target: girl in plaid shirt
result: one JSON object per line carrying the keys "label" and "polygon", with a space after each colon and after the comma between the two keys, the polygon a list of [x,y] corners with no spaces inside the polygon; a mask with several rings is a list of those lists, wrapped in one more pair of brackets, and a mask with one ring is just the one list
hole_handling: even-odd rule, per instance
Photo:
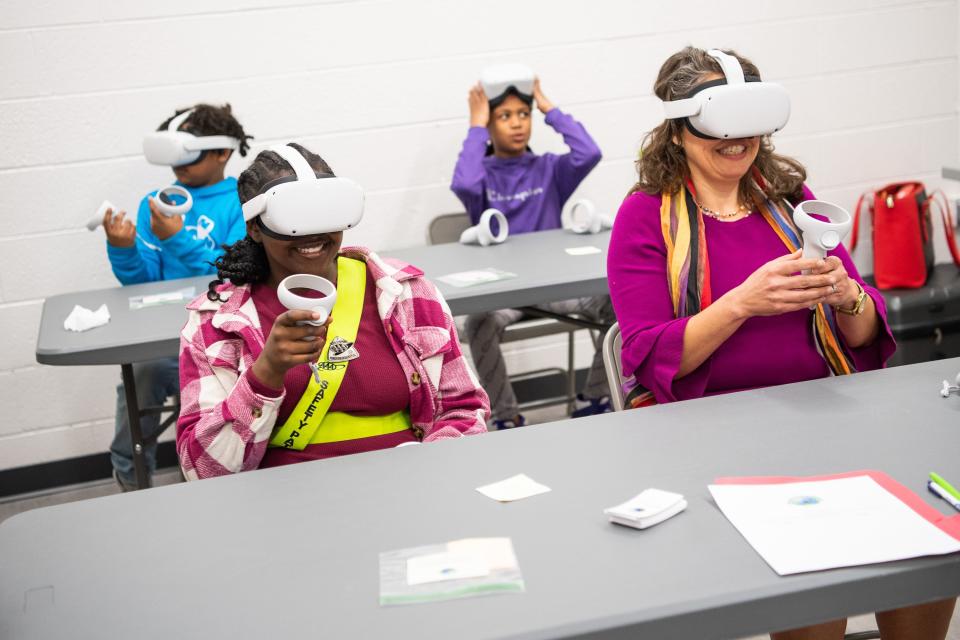
{"label": "girl in plaid shirt", "polygon": [[[207,292],[188,305],[189,317],[181,335],[180,369],[182,410],[178,421],[177,448],[186,479],[197,479],[265,467],[486,432],[489,401],[461,353],[453,319],[442,296],[417,267],[380,257],[364,247],[341,247],[343,232],[296,237],[273,237],[255,219],[247,222],[247,236],[230,247],[217,263],[218,275]],[[364,297],[357,335],[353,345],[359,356],[349,363],[341,385],[320,427],[304,447],[281,446],[275,432],[290,419],[312,380],[309,363],[316,362],[328,337],[327,327],[296,324],[316,317],[312,311],[287,310],[277,301],[277,284],[288,275],[305,272],[337,282],[338,262],[348,258],[362,262],[367,272],[364,292],[345,292]],[[264,151],[238,179],[238,194],[243,203],[259,194],[267,183],[295,172],[276,152]],[[360,430],[346,436],[325,428],[332,415],[369,418]],[[318,173],[333,174],[322,158],[292,143]]]}

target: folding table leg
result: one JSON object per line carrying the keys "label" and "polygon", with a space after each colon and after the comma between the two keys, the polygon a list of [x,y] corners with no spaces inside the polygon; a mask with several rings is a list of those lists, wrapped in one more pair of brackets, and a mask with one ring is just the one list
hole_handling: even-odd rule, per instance
{"label": "folding table leg", "polygon": [[146,463],[140,422],[141,412],[138,404],[132,364],[128,363],[121,365],[123,383],[128,415],[128,424],[130,430],[137,489],[147,488],[148,483]]}

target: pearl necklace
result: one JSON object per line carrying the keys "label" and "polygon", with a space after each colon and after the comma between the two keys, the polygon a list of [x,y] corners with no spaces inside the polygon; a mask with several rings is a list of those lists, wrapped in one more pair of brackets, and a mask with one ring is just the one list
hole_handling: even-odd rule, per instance
{"label": "pearl necklace", "polygon": [[708,209],[695,199],[694,201],[700,211],[704,214],[715,219],[722,220],[732,218],[745,213],[744,218],[750,216],[752,213],[752,209],[745,205],[741,204],[736,211],[726,214]]}

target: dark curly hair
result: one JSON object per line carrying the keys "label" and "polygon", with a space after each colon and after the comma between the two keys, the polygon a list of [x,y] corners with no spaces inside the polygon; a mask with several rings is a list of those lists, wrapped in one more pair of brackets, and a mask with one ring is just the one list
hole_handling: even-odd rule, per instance
{"label": "dark curly hair", "polygon": [[[684,123],[682,119],[666,120],[648,133],[642,142],[640,156],[636,163],[639,178],[629,193],[640,191],[652,194],[677,193],[689,174],[684,148],[675,142],[681,138]],[[669,101],[683,97],[707,75],[723,73],[719,63],[704,50],[689,46],[669,57],[663,64],[654,83],[654,94],[662,100]],[[806,178],[805,168],[795,159],[776,154],[770,136],[761,136],[759,152],[753,164],[765,181],[765,195],[776,201],[783,200],[797,201],[802,198],[802,185]],[[742,202],[753,202],[758,195],[753,184],[753,176],[748,172],[741,180],[739,192]],[[759,70],[751,61],[731,50],[724,51],[737,58],[746,75],[760,76]]]}
{"label": "dark curly hair", "polygon": [[170,122],[179,115],[192,108],[193,112],[180,126],[180,130],[199,136],[206,136],[223,135],[235,138],[240,141],[239,152],[241,156],[245,156],[249,148],[248,140],[253,139],[253,136],[246,134],[242,126],[232,114],[232,107],[228,104],[219,107],[201,103],[189,108],[177,110],[174,115],[167,119],[158,127],[158,131],[166,130]]}
{"label": "dark curly hair", "polygon": [[[243,285],[264,282],[270,275],[269,263],[262,245],[255,241],[248,235],[230,246],[224,245],[225,253],[216,260],[217,278],[209,283],[207,297],[212,301],[220,301],[218,287],[228,280],[235,285]],[[266,184],[276,179],[294,174],[293,168],[277,153],[269,150],[260,152],[248,168],[242,172],[238,178],[238,195],[241,203],[247,202],[258,195]],[[322,157],[311,152],[297,143],[287,143],[303,155],[315,172],[334,175],[332,170]]]}

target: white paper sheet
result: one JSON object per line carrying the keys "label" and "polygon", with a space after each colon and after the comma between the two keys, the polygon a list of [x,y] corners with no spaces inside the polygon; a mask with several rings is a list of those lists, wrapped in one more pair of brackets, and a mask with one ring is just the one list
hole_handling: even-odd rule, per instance
{"label": "white paper sheet", "polygon": [[565,252],[569,255],[576,256],[598,254],[596,253],[601,253],[602,250],[594,246],[588,246],[584,246],[572,247],[565,248]]}
{"label": "white paper sheet", "polygon": [[782,575],[840,567],[853,566],[960,551],[960,542],[934,526],[868,476],[779,484],[710,485],[709,489],[720,509],[748,542],[778,574]]}
{"label": "white paper sheet", "polygon": [[466,287],[489,283],[507,279],[515,278],[516,274],[492,268],[487,268],[483,269],[466,271],[448,274],[440,276],[435,279],[456,287]]}
{"label": "white paper sheet", "polygon": [[507,537],[471,538],[458,540],[447,543],[447,550],[452,553],[469,554],[475,557],[480,557],[484,559],[484,563],[489,566],[490,570],[516,570],[518,566],[517,559],[514,552],[511,539]]}
{"label": "white paper sheet", "polygon": [[505,480],[479,487],[476,490],[490,498],[502,502],[513,501],[552,491],[549,487],[536,482],[524,474],[519,474]]}
{"label": "white paper sheet", "polygon": [[481,555],[468,552],[445,551],[438,553],[412,557],[407,560],[407,585],[416,585],[442,581],[481,577],[489,575],[490,568]]}

